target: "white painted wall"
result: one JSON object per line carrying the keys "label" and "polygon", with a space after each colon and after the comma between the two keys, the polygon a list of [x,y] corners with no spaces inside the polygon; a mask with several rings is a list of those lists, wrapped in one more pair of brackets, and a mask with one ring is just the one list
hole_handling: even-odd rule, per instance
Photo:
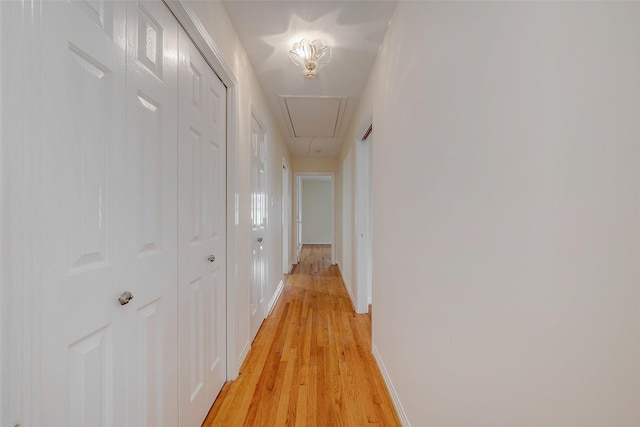
{"label": "white painted wall", "polygon": [[[5,236],[6,222],[6,204],[4,201],[6,197],[5,180],[5,173],[0,173],[0,425],[7,424],[8,422],[9,403],[11,399],[9,392],[8,372],[10,355],[8,342],[9,332],[8,327],[10,318],[9,313],[10,308],[7,281],[7,277],[4,266],[8,265],[5,254],[5,245],[7,241]],[[4,81],[2,77],[5,72],[3,66],[2,55],[0,55],[0,167],[5,171],[7,166],[5,150],[5,145],[3,144],[4,136],[2,123],[4,103],[3,90]],[[0,52],[6,43],[4,34],[0,34]],[[0,23],[3,22],[2,8],[0,8]]]}
{"label": "white painted wall", "polygon": [[[640,426],[640,4],[631,2],[399,2],[355,119],[356,127],[372,106],[376,142],[373,152],[374,224],[373,349],[390,381],[406,426]],[[352,125],[341,159],[342,175],[354,172],[347,167],[356,134]]]}
{"label": "white painted wall", "polygon": [[310,157],[308,158],[294,158],[292,161],[292,168],[295,173],[324,173],[337,172],[339,168],[338,159],[332,158],[316,158]]}
{"label": "white painted wall", "polygon": [[[6,275],[3,267],[7,265],[5,257],[5,245],[6,239],[4,230],[6,225],[5,221],[6,213],[5,214],[6,204],[4,201],[6,197],[5,181],[4,174],[0,172],[0,425],[6,424],[7,420],[8,406],[10,400],[8,378],[9,357],[10,357],[8,342],[9,309],[8,288],[6,285]],[[0,55],[0,129],[3,129],[2,123],[4,103],[3,92],[4,79],[2,78],[4,73],[3,66],[2,55]],[[5,152],[5,147],[3,143],[4,135],[0,130],[0,167],[5,171],[7,165]],[[0,33],[0,52],[5,44],[4,35]],[[3,20],[2,10],[0,7],[0,24]]]}
{"label": "white painted wall", "polygon": [[303,244],[331,244],[333,239],[333,204],[332,183],[330,179],[324,179],[308,178],[302,177],[302,195],[301,200],[302,206],[302,240]]}
{"label": "white painted wall", "polygon": [[183,1],[194,10],[232,70],[239,82],[238,119],[239,142],[237,164],[237,213],[237,254],[239,267],[237,272],[239,320],[238,341],[238,353],[242,358],[249,349],[249,278],[251,254],[249,209],[250,203],[250,162],[249,151],[251,116],[252,109],[260,118],[265,128],[268,146],[267,167],[268,193],[268,228],[264,239],[267,246],[268,260],[268,277],[265,297],[269,302],[281,280],[282,260],[282,159],[290,160],[290,155],[265,99],[250,62],[233,26],[221,2]]}

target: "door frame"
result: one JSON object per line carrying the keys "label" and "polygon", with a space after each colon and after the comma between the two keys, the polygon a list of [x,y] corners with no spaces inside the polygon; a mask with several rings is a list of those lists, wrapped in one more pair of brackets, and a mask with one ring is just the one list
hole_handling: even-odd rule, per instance
{"label": "door frame", "polygon": [[[40,132],[37,96],[41,60],[35,56],[26,63],[26,54],[39,50],[42,0],[28,0],[22,3],[0,2],[0,19],[7,27],[0,54],[0,88],[3,100],[12,100],[12,108],[5,108],[4,101],[0,104],[0,122],[8,125],[1,127],[0,138],[0,293],[2,297],[0,315],[0,393],[3,397],[0,407],[0,425],[33,425],[41,423],[32,409],[39,406],[41,397],[36,393],[39,364],[39,314],[35,308],[41,303],[35,284],[39,274],[38,259],[42,255],[37,247],[29,249],[20,242],[31,241],[38,233],[38,226],[32,218],[37,207],[26,193],[33,191],[38,180],[38,165],[43,159],[37,157],[39,141],[36,137]],[[238,168],[239,108],[238,81],[219,49],[192,8],[180,0],[163,0],[202,54],[205,59],[227,88],[227,192],[226,196],[227,256],[227,364],[226,371],[228,380],[236,379],[239,371],[238,344],[238,244],[239,224],[235,220],[239,212]],[[22,218],[19,222],[12,223],[12,218]],[[16,60],[4,61],[9,55]]]}
{"label": "door frame", "polygon": [[[298,222],[302,207],[302,180],[305,176],[309,177],[326,176],[330,177],[331,185],[331,197],[332,227],[331,250],[331,263],[335,265],[336,263],[336,223],[337,225],[336,216],[337,218],[336,212],[337,204],[335,199],[336,195],[335,186],[335,172],[296,172],[294,175],[294,196],[293,205],[295,208],[295,221]],[[301,238],[299,228],[297,225],[294,231],[296,245]]]}

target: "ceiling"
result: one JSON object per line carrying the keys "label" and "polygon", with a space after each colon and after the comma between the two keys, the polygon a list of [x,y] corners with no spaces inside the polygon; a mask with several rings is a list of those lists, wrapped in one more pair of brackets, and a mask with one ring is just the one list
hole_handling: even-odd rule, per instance
{"label": "ceiling", "polygon": [[[353,0],[349,1],[317,0],[296,0],[280,1],[258,0],[223,0],[224,6],[246,50],[270,107],[288,144],[293,157],[339,157],[343,137],[349,126],[395,7],[395,0]],[[331,62],[319,71],[317,78],[313,80],[305,79],[301,68],[293,64],[288,53],[294,43],[302,38],[319,39],[332,48],[333,56]]]}

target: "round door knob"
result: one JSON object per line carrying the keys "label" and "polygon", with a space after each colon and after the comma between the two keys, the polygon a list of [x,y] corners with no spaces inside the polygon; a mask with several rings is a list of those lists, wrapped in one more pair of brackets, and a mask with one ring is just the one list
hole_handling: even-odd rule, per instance
{"label": "round door knob", "polygon": [[122,293],[118,300],[120,304],[121,305],[125,305],[129,303],[133,298],[133,296],[131,292],[127,291],[123,293]]}
{"label": "round door knob", "polygon": [[214,255],[211,255],[208,257],[208,261],[213,263],[213,261],[214,263],[216,259]]}
{"label": "round door knob", "polygon": [[263,241],[263,238],[261,237],[256,240],[260,243]]}

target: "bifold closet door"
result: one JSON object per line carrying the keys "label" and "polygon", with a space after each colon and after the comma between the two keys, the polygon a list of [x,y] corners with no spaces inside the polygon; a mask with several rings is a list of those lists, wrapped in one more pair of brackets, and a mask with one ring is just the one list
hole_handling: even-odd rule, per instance
{"label": "bifold closet door", "polygon": [[127,321],[127,417],[129,426],[161,426],[170,427],[178,425],[177,331],[177,158],[178,24],[175,18],[161,1],[136,2],[127,0],[127,140],[122,157],[125,167],[126,184],[124,188],[125,204],[124,217],[127,233],[122,238],[126,244],[123,268],[125,288],[133,288],[134,299],[124,311]]}
{"label": "bifold closet door", "polygon": [[36,143],[33,197],[38,201],[37,224],[39,238],[24,243],[39,253],[39,264],[33,267],[39,279],[34,285],[35,325],[39,338],[34,345],[34,426],[177,426],[177,337],[176,316],[177,238],[176,234],[177,130],[176,94],[177,88],[177,25],[162,3],[100,1],[90,2],[42,2],[42,54],[33,53],[34,66],[41,67],[40,106],[42,139]]}
{"label": "bifold closet door", "polygon": [[200,426],[226,379],[226,146],[226,89],[183,30],[180,30],[179,37],[179,192],[178,210],[179,232],[179,281],[178,285],[179,305],[179,340],[180,426],[185,427]]}
{"label": "bifold closet door", "polygon": [[124,3],[107,2],[97,11],[85,3],[42,2],[42,125],[40,147],[40,167],[39,188],[34,189],[34,196],[41,199],[38,222],[41,228],[41,242],[24,242],[41,252],[39,289],[34,290],[35,300],[40,306],[40,349],[35,349],[34,371],[39,380],[39,396],[32,395],[36,409],[36,425],[95,426],[126,425],[127,318],[122,313],[131,307],[122,307],[118,301],[119,295],[131,288],[123,276],[126,226],[122,213],[124,209],[125,166],[121,155],[126,143],[125,109],[126,63],[126,12]]}

